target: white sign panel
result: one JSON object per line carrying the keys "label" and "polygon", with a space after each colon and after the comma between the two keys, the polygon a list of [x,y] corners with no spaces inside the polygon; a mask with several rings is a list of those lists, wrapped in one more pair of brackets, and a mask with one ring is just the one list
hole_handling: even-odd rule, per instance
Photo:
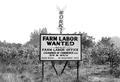
{"label": "white sign panel", "polygon": [[40,37],[40,60],[81,60],[81,35],[79,34],[41,34]]}

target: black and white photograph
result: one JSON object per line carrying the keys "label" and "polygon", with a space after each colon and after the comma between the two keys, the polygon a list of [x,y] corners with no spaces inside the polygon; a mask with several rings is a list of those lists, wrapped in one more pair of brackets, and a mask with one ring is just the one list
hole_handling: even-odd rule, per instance
{"label": "black and white photograph", "polygon": [[0,0],[0,82],[120,82],[120,0]]}

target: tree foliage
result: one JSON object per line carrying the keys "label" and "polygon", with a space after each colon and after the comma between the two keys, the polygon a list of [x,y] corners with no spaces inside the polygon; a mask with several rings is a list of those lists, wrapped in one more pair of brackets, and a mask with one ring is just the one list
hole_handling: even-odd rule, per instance
{"label": "tree foliage", "polygon": [[87,49],[94,46],[95,42],[94,44],[94,38],[91,36],[84,32],[82,33],[80,32],[78,33],[82,35],[82,46],[83,50],[86,49]]}
{"label": "tree foliage", "polygon": [[106,64],[104,65],[109,65],[111,69],[109,70],[113,71],[109,73],[114,74],[116,69],[119,67],[120,61],[120,50],[118,48],[114,47],[114,45],[115,44],[111,43],[110,38],[104,37],[94,46],[94,48],[93,48],[91,53],[92,55],[91,56],[94,64],[98,64],[101,65]]}
{"label": "tree foliage", "polygon": [[[89,64],[91,61],[91,56],[90,58],[91,52],[91,48],[95,45],[94,38],[86,33],[85,32],[81,33],[83,32],[79,32],[78,34],[81,34],[82,36],[82,41],[81,39],[82,43],[81,41],[82,47],[82,53],[81,51],[82,55],[82,60],[84,65],[87,64]],[[68,65],[70,68],[73,68],[77,66],[76,62],[72,61],[70,61]],[[76,31],[74,34],[77,34],[77,33]]]}
{"label": "tree foliage", "polygon": [[108,58],[108,54],[110,53],[110,49],[112,48],[112,44],[110,42],[110,38],[105,37],[101,37],[103,38],[93,47],[91,54],[92,53],[91,57],[92,57],[94,63],[97,64],[105,64]]}
{"label": "tree foliage", "polygon": [[42,31],[40,28],[38,32],[38,30],[34,30],[34,32],[31,32],[30,38],[30,42],[29,40],[25,45],[33,45],[34,47],[38,47],[39,43],[39,40],[40,34],[47,34],[47,28],[43,28]]}
{"label": "tree foliage", "polygon": [[[21,72],[28,69],[30,69],[32,68],[28,66],[31,66],[38,65],[39,61],[38,52],[39,52],[37,47],[36,49],[33,45],[30,45],[26,47],[15,44],[8,43],[6,42],[7,43],[3,42],[3,44],[1,41],[2,46],[0,46],[0,63],[1,67],[3,66],[7,66],[3,69],[4,71],[4,72],[8,70],[11,70],[15,72],[18,71],[16,72]],[[34,70],[36,70],[35,68]]]}

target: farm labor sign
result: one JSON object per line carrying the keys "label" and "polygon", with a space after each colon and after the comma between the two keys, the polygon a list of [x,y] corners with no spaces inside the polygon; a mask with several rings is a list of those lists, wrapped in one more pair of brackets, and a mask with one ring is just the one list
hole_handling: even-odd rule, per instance
{"label": "farm labor sign", "polygon": [[79,34],[41,34],[40,37],[40,60],[81,60],[81,35]]}

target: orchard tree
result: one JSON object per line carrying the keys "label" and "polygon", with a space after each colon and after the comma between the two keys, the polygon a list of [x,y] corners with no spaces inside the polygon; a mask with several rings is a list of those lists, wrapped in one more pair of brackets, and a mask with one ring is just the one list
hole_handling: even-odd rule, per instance
{"label": "orchard tree", "polygon": [[90,64],[91,63],[91,59],[90,54],[91,56],[91,51],[94,45],[95,45],[94,38],[86,33],[84,32],[82,33],[80,32],[78,33],[82,35],[82,41],[81,39],[82,43],[82,59],[84,64]]}
{"label": "orchard tree", "polygon": [[[82,36],[82,41],[81,39],[82,43],[81,41],[82,45],[82,59],[84,66],[86,64],[90,64],[91,62],[91,56],[90,58],[92,48],[95,44],[94,39],[93,37],[84,32],[83,33],[81,32],[77,33],[76,31],[74,34],[81,34]],[[72,61],[69,63],[69,67],[72,68],[76,67],[76,62],[73,61],[72,63]]]}
{"label": "orchard tree", "polygon": [[92,52],[91,56],[93,60],[93,63],[98,64],[105,64],[107,62],[109,55],[111,49],[113,49],[113,45],[114,44],[110,43],[110,38],[105,37],[101,37],[103,38],[93,47],[91,54]]}
{"label": "orchard tree", "polygon": [[34,30],[34,32],[31,32],[30,38],[30,42],[29,40],[25,45],[33,45],[34,47],[38,47],[39,43],[39,38],[40,36],[38,35],[43,34],[47,34],[47,28],[43,28],[42,31],[40,28],[38,32],[38,30]]}
{"label": "orchard tree", "polygon": [[87,33],[83,32],[84,33],[79,32],[79,34],[82,34],[82,47],[83,49],[87,49],[94,46],[95,42],[94,44],[94,38],[93,37],[88,35]]}
{"label": "orchard tree", "polygon": [[102,39],[96,44],[92,50],[91,55],[92,59],[94,64],[102,64],[100,65],[107,64],[105,65],[109,64],[110,68],[110,73],[115,75],[116,77],[116,71],[119,66],[120,62],[120,50],[118,48],[114,47],[114,44],[110,42],[112,41],[109,41],[112,39],[107,37],[102,37]]}

